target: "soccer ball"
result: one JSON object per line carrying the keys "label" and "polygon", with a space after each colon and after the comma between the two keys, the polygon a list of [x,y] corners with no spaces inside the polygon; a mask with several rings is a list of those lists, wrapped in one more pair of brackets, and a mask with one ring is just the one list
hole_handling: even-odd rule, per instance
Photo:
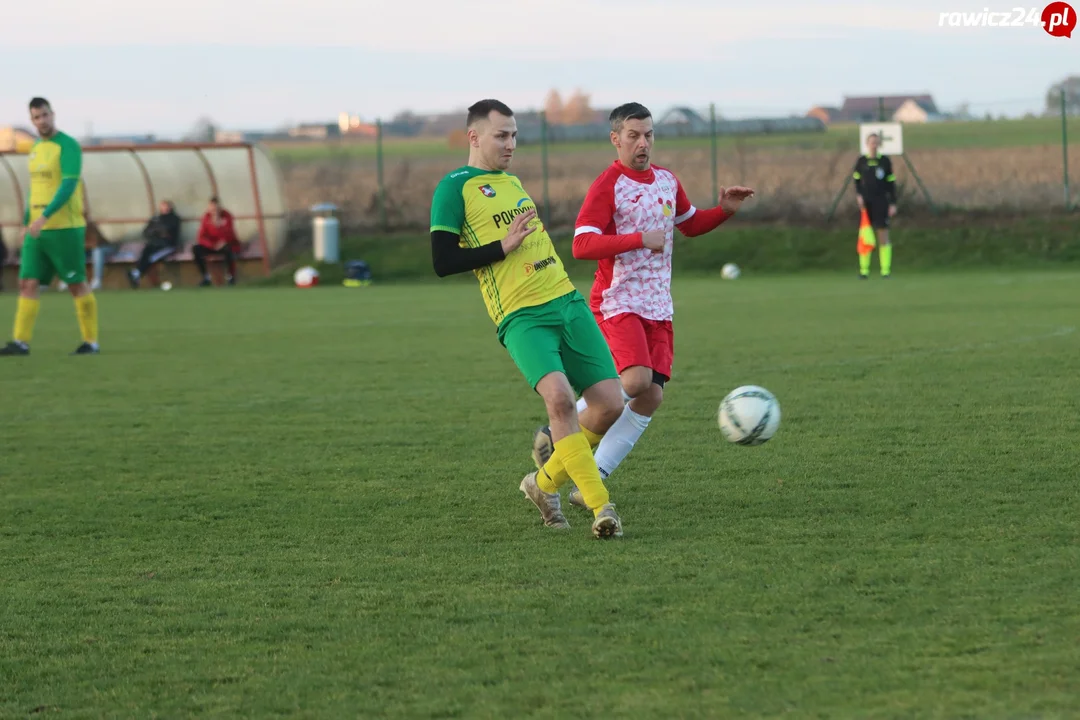
{"label": "soccer ball", "polygon": [[168,291],[172,289],[172,283],[168,281],[165,281],[160,284],[160,289],[164,291]]}
{"label": "soccer ball", "polygon": [[780,406],[774,395],[763,387],[748,385],[736,388],[724,398],[720,405],[718,415],[718,425],[726,441],[739,445],[752,446],[761,445],[773,437],[779,427],[781,415]]}
{"label": "soccer ball", "polygon": [[319,281],[319,273],[315,268],[308,266],[297,269],[294,275],[294,282],[297,288],[310,288],[318,285]]}
{"label": "soccer ball", "polygon": [[731,280],[739,278],[741,274],[739,267],[733,263],[726,263],[722,268],[721,274],[722,278]]}

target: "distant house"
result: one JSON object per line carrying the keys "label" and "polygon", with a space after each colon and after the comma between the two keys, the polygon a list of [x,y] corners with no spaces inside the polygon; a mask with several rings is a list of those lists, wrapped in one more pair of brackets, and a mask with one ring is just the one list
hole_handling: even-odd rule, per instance
{"label": "distant house", "polygon": [[910,123],[930,122],[946,118],[939,110],[930,94],[907,95],[877,96],[861,96],[845,97],[843,104],[839,108],[831,106],[814,106],[806,113],[806,117],[816,117],[826,124],[839,123],[873,122],[883,119]]}
{"label": "distant house", "polygon": [[304,138],[320,140],[340,137],[342,133],[339,123],[314,123],[310,124],[301,124],[288,130],[288,135],[293,138]]}
{"label": "distant house", "polygon": [[710,127],[709,121],[705,120],[699,113],[692,109],[687,107],[673,107],[658,119],[657,126],[676,126],[694,132],[706,130]]}
{"label": "distant house", "polygon": [[882,110],[885,119],[890,119],[907,101],[913,101],[915,105],[928,115],[939,115],[934,99],[928,94],[910,95],[868,96],[845,97],[842,105],[832,122],[873,122],[881,119]]}
{"label": "distant house", "polygon": [[907,123],[923,123],[940,121],[948,118],[944,115],[937,112],[932,103],[928,104],[921,103],[914,99],[908,99],[893,113],[892,120],[896,122]]}

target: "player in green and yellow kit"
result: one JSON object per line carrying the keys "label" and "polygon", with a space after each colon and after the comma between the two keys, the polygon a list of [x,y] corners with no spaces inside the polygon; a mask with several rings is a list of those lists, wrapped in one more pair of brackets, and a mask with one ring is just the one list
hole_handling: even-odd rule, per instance
{"label": "player in green and yellow kit", "polygon": [[57,275],[67,285],[73,297],[83,341],[73,354],[95,354],[99,352],[97,333],[98,324],[96,300],[86,281],[85,260],[85,223],[81,182],[82,152],[77,141],[56,129],[51,105],[44,98],[34,98],[29,104],[31,119],[40,137],[29,152],[30,192],[24,217],[25,233],[20,259],[20,292],[16,314],[13,340],[0,350],[0,355],[28,355],[34,327],[40,306],[40,286],[49,284]]}
{"label": "player in green and yellow kit", "polygon": [[[592,451],[623,410],[623,396],[611,353],[586,302],[571,282],[544,226],[536,217],[535,204],[516,177],[507,173],[516,146],[517,128],[511,109],[497,100],[482,100],[469,108],[467,123],[470,151],[468,164],[444,177],[435,190],[431,213],[431,237],[434,268],[440,277],[472,270],[477,276],[489,316],[497,327],[497,339],[505,347],[531,387],[545,400],[555,450],[543,467],[524,476],[519,489],[537,506],[547,527],[569,528],[561,509],[559,489],[573,479],[594,516],[592,531],[597,538],[622,536],[622,524],[600,476]],[[577,392],[587,398],[588,407],[579,417],[576,408]]]}

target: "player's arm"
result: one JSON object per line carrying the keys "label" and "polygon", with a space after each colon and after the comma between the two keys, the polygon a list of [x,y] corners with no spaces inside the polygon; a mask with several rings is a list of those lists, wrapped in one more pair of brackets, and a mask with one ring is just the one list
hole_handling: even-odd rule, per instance
{"label": "player's arm", "polygon": [[690,201],[681,183],[676,179],[676,188],[675,225],[685,237],[695,237],[705,234],[714,230],[730,218],[733,214],[726,211],[721,203],[711,209],[701,210],[697,209]]}
{"label": "player's arm", "polygon": [[580,260],[600,260],[614,257],[620,254],[645,247],[644,233],[617,234],[614,222],[614,184],[606,174],[596,180],[589,189],[575,224],[575,233],[572,245],[573,257]]}
{"label": "player's arm", "polygon": [[861,155],[857,160],[854,167],[852,175],[857,200],[861,208],[864,201],[865,185],[863,181],[864,162]]}
{"label": "player's arm", "polygon": [[66,137],[62,137],[58,140],[61,147],[60,159],[61,183],[57,191],[43,212],[43,217],[48,219],[69,201],[77,189],[82,167],[82,151],[76,142]]}
{"label": "player's arm", "polygon": [[504,259],[503,245],[500,240],[477,247],[460,247],[460,235],[445,229],[437,229],[433,228],[431,232],[432,259],[436,274],[440,277],[476,270]]}
{"label": "player's arm", "polygon": [[465,223],[465,206],[460,185],[443,180],[436,188],[432,203],[430,223],[432,261],[436,274],[441,277],[475,270],[503,259],[504,253],[500,242],[493,242],[477,247],[461,247],[462,229]]}
{"label": "player's arm", "polygon": [[883,170],[885,171],[886,195],[889,205],[895,205],[897,200],[896,183],[896,179],[893,170],[890,157],[883,157]]}

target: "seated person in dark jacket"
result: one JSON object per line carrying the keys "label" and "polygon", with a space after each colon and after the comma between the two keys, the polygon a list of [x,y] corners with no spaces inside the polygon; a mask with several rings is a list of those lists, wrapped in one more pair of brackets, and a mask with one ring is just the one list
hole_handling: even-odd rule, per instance
{"label": "seated person in dark jacket", "polygon": [[181,221],[171,201],[163,200],[159,205],[159,213],[149,221],[143,232],[146,242],[135,269],[130,270],[128,274],[132,288],[137,289],[141,278],[152,266],[180,250],[180,231]]}

